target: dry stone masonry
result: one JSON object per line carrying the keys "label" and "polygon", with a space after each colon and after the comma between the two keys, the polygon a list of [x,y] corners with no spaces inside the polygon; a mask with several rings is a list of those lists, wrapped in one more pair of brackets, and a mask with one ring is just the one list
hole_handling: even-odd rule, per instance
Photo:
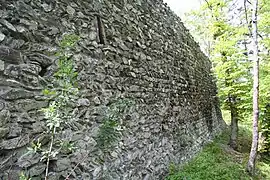
{"label": "dry stone masonry", "polygon": [[[161,0],[7,0],[0,0],[0,145],[0,179],[19,179],[19,173],[24,172],[35,180],[44,178],[46,164],[40,161],[40,155],[28,152],[27,147],[31,146],[32,141],[38,139],[44,144],[48,143],[44,114],[38,110],[49,105],[41,91],[49,82],[56,67],[57,58],[55,54],[59,48],[58,44],[63,35],[70,33],[80,36],[79,44],[72,52],[78,74],[78,82],[80,89],[80,98],[75,109],[77,113],[78,120],[71,127],[63,129],[63,137],[70,140],[77,147],[72,154],[59,154],[52,160],[50,168],[50,179],[63,179],[70,173],[70,179],[156,180],[164,178],[168,172],[170,163],[182,164],[191,158],[222,129],[224,123],[222,119],[216,95],[216,87],[211,74],[211,63],[198,46],[180,20]],[[122,132],[116,147],[105,150],[98,148],[96,139],[98,131],[103,119],[102,109],[109,105],[111,98],[129,98],[136,102],[129,110],[121,121]]]}

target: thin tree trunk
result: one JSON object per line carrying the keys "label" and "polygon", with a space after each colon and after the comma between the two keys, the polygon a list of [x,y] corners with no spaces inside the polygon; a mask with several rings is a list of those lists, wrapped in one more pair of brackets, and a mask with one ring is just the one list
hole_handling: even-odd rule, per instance
{"label": "thin tree trunk", "polygon": [[253,52],[254,70],[254,74],[253,95],[253,132],[252,145],[250,153],[249,159],[246,170],[250,175],[254,175],[255,171],[255,166],[257,153],[258,145],[258,136],[259,138],[258,131],[258,126],[259,110],[259,106],[258,102],[259,98],[259,66],[258,45],[258,41],[257,22],[257,18],[258,0],[254,0],[253,2],[252,23],[252,46]]}
{"label": "thin tree trunk", "polygon": [[237,150],[238,146],[237,140],[238,138],[238,115],[237,110],[234,105],[235,103],[235,99],[232,99],[230,103],[231,119],[231,129],[230,140],[229,144],[232,149]]}

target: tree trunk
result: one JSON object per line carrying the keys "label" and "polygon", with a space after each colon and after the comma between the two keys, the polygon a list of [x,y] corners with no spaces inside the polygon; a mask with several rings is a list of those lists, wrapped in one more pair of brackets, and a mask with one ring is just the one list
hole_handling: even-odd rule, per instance
{"label": "tree trunk", "polygon": [[237,109],[236,109],[234,104],[235,100],[236,99],[232,99],[230,103],[231,119],[231,129],[230,140],[229,144],[232,149],[237,150],[238,144],[237,145],[238,133],[238,116]]}
{"label": "tree trunk", "polygon": [[258,126],[259,110],[259,106],[258,102],[259,98],[259,63],[258,48],[257,19],[258,0],[254,0],[253,2],[252,21],[252,47],[253,51],[254,71],[253,95],[253,132],[252,145],[250,153],[249,159],[246,170],[250,175],[254,175],[255,171],[255,166],[257,153],[258,145]]}

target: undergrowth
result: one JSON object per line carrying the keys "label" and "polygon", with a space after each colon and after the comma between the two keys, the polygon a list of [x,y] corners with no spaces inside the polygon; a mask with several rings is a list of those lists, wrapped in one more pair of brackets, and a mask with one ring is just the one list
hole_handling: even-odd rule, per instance
{"label": "undergrowth", "polygon": [[[185,165],[179,168],[177,165],[171,165],[169,175],[165,180],[248,180],[252,179],[245,170],[248,159],[251,142],[251,125],[246,123],[241,122],[239,126],[239,135],[238,139],[239,147],[239,151],[235,151],[230,148],[227,144],[229,139],[229,130],[226,130],[211,143],[206,146],[195,158]],[[257,167],[257,171],[256,175],[253,179],[258,180],[265,180],[270,179],[270,157],[269,159],[258,156]]]}

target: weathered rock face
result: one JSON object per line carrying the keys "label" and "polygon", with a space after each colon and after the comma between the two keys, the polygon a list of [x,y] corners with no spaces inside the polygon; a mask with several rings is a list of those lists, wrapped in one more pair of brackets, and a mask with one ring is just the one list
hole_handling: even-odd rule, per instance
{"label": "weathered rock face", "polygon": [[[51,179],[58,179],[71,173],[70,179],[124,179],[128,180],[149,179],[161,179],[166,175],[170,163],[183,163],[195,155],[202,147],[207,142],[222,129],[223,123],[216,95],[216,87],[210,72],[211,64],[207,57],[203,54],[177,16],[160,0],[90,0],[86,1],[80,0],[0,0],[0,43],[0,177],[6,179],[18,179],[18,174],[24,169],[34,180],[44,176],[45,164],[39,161],[39,155],[29,153],[26,148],[33,139],[39,138],[46,142],[47,136],[41,133],[46,131],[44,116],[39,110],[48,105],[42,95],[41,91],[52,73],[59,40],[64,33],[73,33],[79,35],[81,39],[73,53],[79,74],[78,81],[81,90],[77,109],[79,121],[73,127],[63,130],[70,141],[74,142],[77,148],[74,153],[66,155],[60,155],[52,161],[50,171]],[[102,117],[99,110],[107,105],[112,97],[122,97],[134,99],[136,103],[130,110],[121,124],[123,131],[116,147],[104,152],[97,147],[96,136]]]}

